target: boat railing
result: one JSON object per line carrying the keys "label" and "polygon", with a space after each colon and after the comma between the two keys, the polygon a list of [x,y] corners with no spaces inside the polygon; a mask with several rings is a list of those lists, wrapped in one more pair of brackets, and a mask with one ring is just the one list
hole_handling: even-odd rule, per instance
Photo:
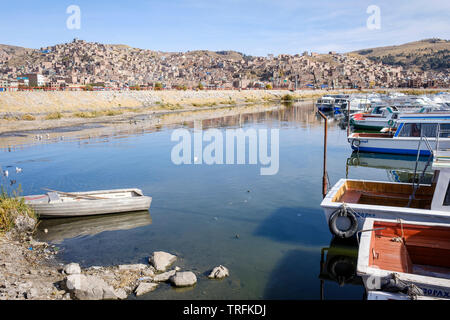
{"label": "boat railing", "polygon": [[[441,128],[441,124],[439,123],[437,127],[436,140],[436,151],[437,153],[440,149],[439,150],[440,138],[444,137],[441,135],[445,135],[445,137],[448,137],[450,133],[450,130],[448,129],[443,129]],[[441,150],[442,151],[445,149]]]}
{"label": "boat railing", "polygon": [[[425,176],[425,173],[431,162],[433,158],[433,149],[426,135],[423,134],[422,130],[418,146],[417,156],[416,159],[414,172],[412,185],[413,189],[413,191],[409,198],[408,202],[407,207],[411,206],[412,202],[415,198],[416,192],[423,180]],[[417,171],[419,160],[421,153],[421,147],[422,141],[423,141],[430,154],[428,158],[428,160],[420,176],[417,178]],[[416,182],[417,179],[417,183]]]}

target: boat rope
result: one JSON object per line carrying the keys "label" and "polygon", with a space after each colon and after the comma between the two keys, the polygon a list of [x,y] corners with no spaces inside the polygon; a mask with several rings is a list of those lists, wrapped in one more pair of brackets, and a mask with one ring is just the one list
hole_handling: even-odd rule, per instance
{"label": "boat rope", "polygon": [[400,279],[398,274],[394,273],[392,273],[390,279],[386,279],[387,281],[381,288],[381,290],[389,292],[400,292],[405,294],[409,296],[412,300],[416,300],[418,296],[424,295],[423,291],[418,286],[413,283],[408,282]]}

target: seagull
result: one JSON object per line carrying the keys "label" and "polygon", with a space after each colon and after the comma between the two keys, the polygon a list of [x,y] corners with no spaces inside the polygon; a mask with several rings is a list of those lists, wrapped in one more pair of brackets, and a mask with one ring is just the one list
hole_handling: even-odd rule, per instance
{"label": "seagull", "polygon": [[16,182],[16,180],[10,180],[10,184],[11,186],[15,184]]}
{"label": "seagull", "polygon": [[16,167],[16,173],[21,173],[22,172],[22,168]]}
{"label": "seagull", "polygon": [[4,170],[6,171],[3,171],[4,176],[7,177],[9,176],[9,174],[8,170]]}

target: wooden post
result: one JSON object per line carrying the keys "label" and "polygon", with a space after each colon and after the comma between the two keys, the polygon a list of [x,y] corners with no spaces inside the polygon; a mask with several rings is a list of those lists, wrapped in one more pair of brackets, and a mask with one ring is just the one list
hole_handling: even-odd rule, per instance
{"label": "wooden post", "polygon": [[323,165],[323,178],[322,187],[323,199],[326,196],[328,187],[327,178],[327,166],[326,162],[327,158],[327,117],[320,111],[318,111],[319,115],[324,119],[324,146]]}
{"label": "wooden post", "polygon": [[348,102],[347,116],[348,120],[347,125],[347,138],[350,134],[350,99]]}

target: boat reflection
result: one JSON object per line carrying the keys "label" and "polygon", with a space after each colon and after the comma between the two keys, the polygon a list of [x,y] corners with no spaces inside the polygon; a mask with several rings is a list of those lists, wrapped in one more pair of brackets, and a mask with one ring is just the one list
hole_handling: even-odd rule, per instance
{"label": "boat reflection", "polygon": [[59,243],[66,239],[90,235],[95,235],[107,231],[128,230],[144,226],[150,225],[152,221],[149,211],[138,211],[140,212],[135,212],[96,216],[79,218],[49,219],[41,220],[36,233],[36,238],[42,241],[55,243]]}
{"label": "boat reflection", "polygon": [[414,179],[414,173],[416,169],[416,177],[423,176],[421,184],[432,184],[433,172],[431,167],[431,163],[428,163],[428,157],[421,157],[417,163],[417,170],[416,167],[416,157],[414,156],[403,155],[368,153],[363,153],[353,152],[350,158],[347,159],[347,173],[348,171],[348,167],[364,167],[380,169],[385,169],[390,182],[412,183]]}
{"label": "boat reflection", "polygon": [[320,291],[321,300],[324,300],[324,282],[329,281],[338,283],[340,287],[347,285],[353,285],[362,286],[363,284],[361,278],[357,276],[356,272],[357,268],[358,248],[358,242],[354,239],[341,239],[334,237],[331,242],[329,247],[322,248],[321,252],[320,271],[319,279],[321,284]]}

